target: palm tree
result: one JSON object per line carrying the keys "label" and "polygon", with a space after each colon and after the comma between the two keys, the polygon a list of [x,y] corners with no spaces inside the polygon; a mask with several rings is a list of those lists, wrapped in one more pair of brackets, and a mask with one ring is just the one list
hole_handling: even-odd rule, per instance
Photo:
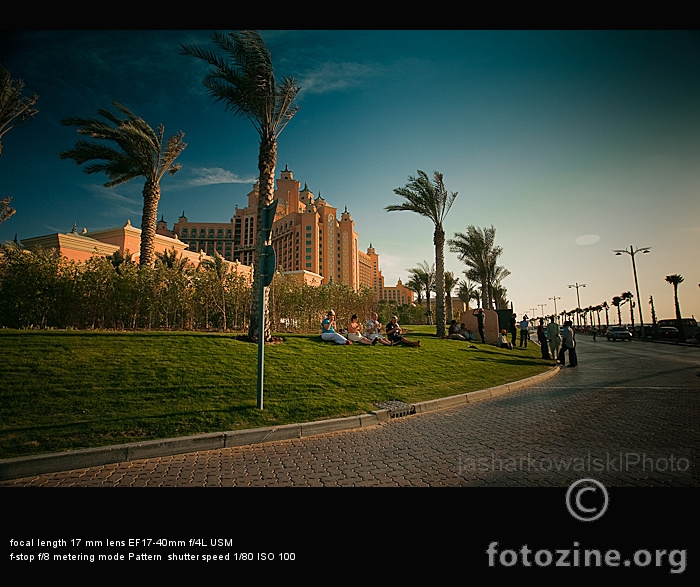
{"label": "palm tree", "polygon": [[685,336],[678,297],[678,285],[684,281],[683,275],[677,274],[665,276],[665,281],[674,286],[674,296],[675,310],[679,341],[685,340]]}
{"label": "palm tree", "polygon": [[467,277],[478,281],[481,285],[482,307],[492,310],[493,290],[494,286],[500,285],[500,281],[510,274],[508,270],[496,264],[503,248],[495,246],[495,235],[496,231],[494,227],[483,229],[468,225],[466,233],[455,233],[454,238],[447,241],[451,251],[457,253],[459,257],[468,267]]}
{"label": "palm tree", "polygon": [[0,64],[0,156],[2,153],[2,138],[14,126],[10,126],[15,122],[20,122],[29,119],[39,112],[34,106],[38,99],[38,95],[34,94],[30,96],[22,96],[22,92],[24,88],[24,82],[21,80],[13,80],[10,73]]}
{"label": "palm tree", "polygon": [[416,293],[416,297],[417,305],[422,307],[422,295],[423,287],[421,282],[417,275],[412,275],[409,279],[404,285]]}
{"label": "palm tree", "polygon": [[650,296],[649,301],[651,313],[652,321],[652,331],[654,337],[658,334],[658,327],[656,314],[654,305],[653,296]]}
{"label": "palm tree", "polygon": [[11,201],[13,197],[9,196],[4,198],[0,199],[0,224],[9,218],[16,213],[16,210],[10,206]]}
{"label": "palm tree", "polygon": [[618,325],[621,326],[621,312],[620,308],[622,303],[624,303],[621,297],[619,296],[614,296],[611,301],[612,305],[616,307],[617,308],[618,318]]}
{"label": "palm tree", "polygon": [[471,281],[472,280],[467,279],[466,281],[462,280],[458,283],[458,296],[461,300],[467,304],[467,307],[469,307],[469,302],[473,299],[479,304],[480,297],[476,287]]}
{"label": "palm tree", "polygon": [[623,292],[620,297],[625,301],[629,303],[630,314],[631,318],[631,326],[634,331],[634,314],[633,309],[634,311],[635,303],[633,299],[634,295],[629,291],[627,292]]}
{"label": "palm tree", "polygon": [[97,161],[83,168],[86,174],[105,172],[109,180],[104,187],[113,187],[127,182],[137,177],[145,177],[145,184],[142,192],[144,201],[142,217],[139,266],[151,266],[154,261],[158,201],[160,197],[160,180],[167,173],[173,176],[182,166],[173,162],[186,147],[183,132],[179,132],[163,142],[165,127],[161,124],[155,132],[142,118],[137,116],[126,107],[113,100],[112,104],[125,118],[120,118],[104,108],[97,111],[105,119],[67,117],[60,122],[66,126],[76,126],[78,134],[114,144],[110,145],[80,139],[73,149],[60,153],[61,159],[72,159],[79,165],[91,161]]}
{"label": "palm tree", "polygon": [[[12,128],[10,124],[16,121],[21,121],[29,119],[38,113],[37,109],[33,107],[38,99],[38,95],[22,96],[24,85],[23,80],[13,80],[9,72],[0,64],[0,157],[2,153],[2,137]],[[10,206],[12,195],[0,199],[0,224],[16,213],[15,209]]]}
{"label": "palm tree", "polygon": [[416,283],[420,285],[419,290],[423,290],[426,294],[426,304],[427,308],[426,313],[427,323],[432,325],[431,292],[435,290],[436,274],[435,267],[430,267],[426,261],[422,261],[417,267],[408,270],[411,281],[415,280]]}
{"label": "palm tree", "polygon": [[446,271],[444,275],[445,302],[446,306],[446,320],[448,323],[452,321],[453,317],[452,298],[452,292],[457,285],[457,281],[458,281],[455,277],[453,272]]}
{"label": "palm tree", "polygon": [[[262,222],[263,208],[272,203],[274,195],[274,178],[277,156],[277,139],[299,108],[293,102],[300,89],[293,77],[285,77],[280,83],[276,81],[270,52],[257,31],[242,31],[225,34],[211,32],[211,41],[224,54],[190,45],[182,45],[182,53],[204,61],[212,67],[203,82],[209,94],[217,101],[224,102],[226,110],[230,110],[236,116],[243,116],[252,123],[260,137],[258,160],[259,180],[259,192],[256,222],[256,241],[253,291],[260,291],[262,272],[261,257],[265,243]],[[259,298],[254,294],[249,325],[249,339],[258,335]],[[265,340],[270,336],[269,321],[265,319]],[[266,311],[269,288],[265,288],[263,306]]]}
{"label": "palm tree", "polygon": [[605,300],[601,305],[604,310],[605,310],[606,316],[606,330],[609,326],[609,304]]}
{"label": "palm tree", "polygon": [[595,306],[592,306],[592,310],[596,313],[597,319],[597,328],[601,329],[600,313],[603,309],[603,305],[599,304]]}
{"label": "palm tree", "polygon": [[458,192],[449,193],[445,187],[442,174],[434,170],[432,180],[424,171],[418,170],[416,176],[409,176],[406,186],[394,189],[394,193],[402,197],[405,201],[400,204],[386,206],[386,211],[411,211],[428,218],[433,222],[434,228],[433,240],[435,248],[435,276],[437,337],[445,337],[444,258],[445,234],[443,224],[445,219]]}

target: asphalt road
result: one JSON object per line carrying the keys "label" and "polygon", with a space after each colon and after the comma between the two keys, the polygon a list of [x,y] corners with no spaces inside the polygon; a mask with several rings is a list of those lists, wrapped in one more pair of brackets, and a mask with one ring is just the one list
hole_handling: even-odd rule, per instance
{"label": "asphalt road", "polygon": [[[244,447],[197,452],[82,469],[1,482],[0,486],[42,486],[47,487],[90,486],[187,486],[191,487],[286,486],[414,486],[564,487],[583,477],[593,477],[608,486],[653,486],[696,487],[700,485],[697,459],[700,437],[697,418],[700,413],[700,348],[640,342],[612,342],[580,336],[577,368],[563,368],[559,374],[533,387],[501,396],[436,412],[403,417],[372,428]],[[461,392],[455,379],[455,394]]]}

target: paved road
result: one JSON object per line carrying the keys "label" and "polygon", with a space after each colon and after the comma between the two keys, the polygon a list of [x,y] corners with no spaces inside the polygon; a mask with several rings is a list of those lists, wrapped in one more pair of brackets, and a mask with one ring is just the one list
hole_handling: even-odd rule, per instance
{"label": "paved road", "polygon": [[122,463],[1,482],[0,486],[384,486],[516,486],[563,487],[588,474],[609,486],[700,486],[700,477],[696,461],[700,444],[698,417],[700,413],[700,349],[650,343],[593,341],[579,337],[579,367],[564,369],[553,378],[527,389],[446,410],[402,418],[371,428],[253,446],[199,452]]}

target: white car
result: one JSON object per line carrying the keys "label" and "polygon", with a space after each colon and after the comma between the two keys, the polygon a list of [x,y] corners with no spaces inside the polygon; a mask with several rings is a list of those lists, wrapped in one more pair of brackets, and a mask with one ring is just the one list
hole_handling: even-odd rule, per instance
{"label": "white car", "polygon": [[607,329],[606,334],[608,340],[623,340],[632,341],[632,335],[627,328],[620,326],[614,326]]}

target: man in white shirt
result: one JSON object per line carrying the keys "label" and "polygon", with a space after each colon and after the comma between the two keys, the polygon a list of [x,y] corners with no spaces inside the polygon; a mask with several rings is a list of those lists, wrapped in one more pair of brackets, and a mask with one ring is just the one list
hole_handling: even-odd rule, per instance
{"label": "man in white shirt", "polygon": [[366,324],[365,331],[365,336],[371,340],[376,344],[375,340],[387,346],[391,346],[393,344],[381,334],[381,329],[382,325],[378,319],[378,314],[374,312]]}

